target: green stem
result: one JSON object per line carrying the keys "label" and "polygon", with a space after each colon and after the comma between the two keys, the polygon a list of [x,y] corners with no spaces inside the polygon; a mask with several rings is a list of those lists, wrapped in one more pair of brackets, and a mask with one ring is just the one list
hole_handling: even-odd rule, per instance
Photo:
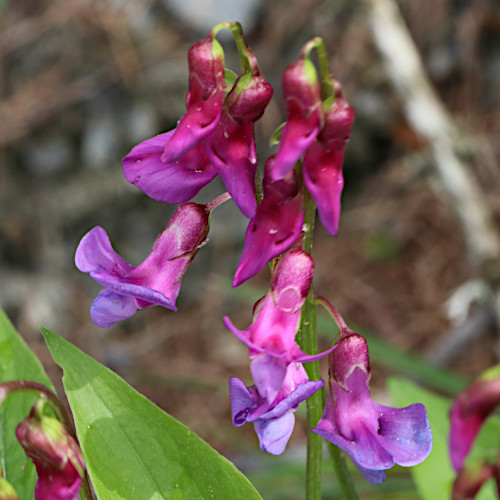
{"label": "green stem", "polygon": [[[324,404],[324,391],[318,391],[306,400],[307,410],[307,458],[306,481],[306,500],[321,500],[322,443],[324,439],[311,431],[317,424],[322,415]],[[325,301],[331,306],[325,299],[316,299],[311,290],[302,308],[300,338],[303,350],[309,354],[316,354],[318,350],[317,327],[317,304]],[[329,452],[342,494],[343,500],[357,500],[358,498],[343,452],[331,443],[327,442]],[[305,202],[304,229],[302,249],[311,255],[316,207],[309,193],[305,189]],[[321,378],[319,361],[304,364],[309,380],[317,380]],[[343,320],[337,312],[336,320]]]}
{"label": "green stem", "polygon": [[354,483],[346,462],[345,453],[333,444],[327,441],[327,446],[331,460],[332,460],[334,470],[337,476],[343,500],[358,500],[358,496],[354,486]]}
{"label": "green stem", "polygon": [[311,50],[315,48],[317,52],[320,74],[320,81],[321,97],[323,101],[335,95],[335,91],[333,85],[329,68],[328,58],[323,39],[320,37],[315,37],[304,46],[303,52],[306,57],[308,57]]}
{"label": "green stem", "polygon": [[[311,431],[316,425],[321,417],[323,409],[323,402],[320,390],[306,400],[307,410],[307,459],[306,482],[306,500],[321,500],[322,442],[322,438]],[[302,309],[300,336],[303,350],[309,354],[314,354],[318,352],[317,330],[317,308],[312,291],[310,291]],[[316,207],[309,193],[305,191],[305,200],[304,231],[302,246],[304,251],[311,254],[312,248],[312,237],[314,226]],[[305,364],[305,368],[310,380],[317,380],[321,378],[318,361]]]}

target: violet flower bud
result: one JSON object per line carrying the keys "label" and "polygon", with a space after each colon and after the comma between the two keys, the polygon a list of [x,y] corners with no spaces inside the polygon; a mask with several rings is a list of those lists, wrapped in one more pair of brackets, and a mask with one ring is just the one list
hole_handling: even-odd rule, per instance
{"label": "violet flower bud", "polygon": [[297,175],[294,169],[284,176],[281,180],[273,182],[271,178],[271,173],[275,156],[271,156],[266,163],[264,178],[264,196],[262,202],[257,208],[256,216],[251,219],[245,234],[245,245],[233,281],[233,286],[236,287],[262,270],[268,262],[289,249],[301,236],[304,219],[303,198],[303,192],[298,188]]}
{"label": "violet flower bud", "polygon": [[108,327],[135,314],[137,310],[156,304],[176,311],[175,303],[180,291],[182,278],[195,255],[204,242],[208,233],[210,211],[205,206],[187,202],[178,208],[163,231],[155,241],[151,254],[137,267],[132,266],[118,255],[112,247],[109,238],[104,229],[96,227],[84,236],[79,244],[75,254],[75,265],[81,271],[87,273],[97,282],[106,288],[95,299],[90,310],[92,321],[100,327]]}
{"label": "violet flower bud", "polygon": [[425,408],[422,404],[416,404],[400,409],[382,406],[374,402],[370,397],[368,386],[370,372],[367,343],[365,339],[345,328],[341,333],[337,348],[330,355],[330,392],[323,415],[313,431],[348,453],[355,466],[359,469],[365,479],[372,484],[379,484],[385,480],[385,470],[397,464],[404,466],[412,466],[422,462],[430,453],[432,446],[432,435]]}
{"label": "violet flower bud", "polygon": [[68,433],[65,427],[57,420],[46,415],[38,416],[34,415],[25,419],[16,427],[16,436],[28,457],[35,465],[38,475],[38,480],[35,490],[35,500],[77,500],[84,471],[84,462],[82,453],[77,443]]}
{"label": "violet flower bud", "polygon": [[465,460],[479,432],[487,418],[500,403],[500,368],[497,366],[487,371],[456,397],[450,411],[450,418],[451,422],[449,438],[449,450],[452,464],[455,470],[459,471],[463,466]]}

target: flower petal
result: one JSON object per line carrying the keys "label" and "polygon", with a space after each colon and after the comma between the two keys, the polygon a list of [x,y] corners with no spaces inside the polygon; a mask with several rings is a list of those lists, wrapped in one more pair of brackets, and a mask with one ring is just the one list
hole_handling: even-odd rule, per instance
{"label": "flower petal", "polygon": [[247,416],[249,412],[258,402],[259,397],[256,391],[252,391],[245,385],[243,381],[233,376],[229,381],[230,400],[231,404],[232,421],[234,426],[242,426],[247,420]]}
{"label": "flower petal", "polygon": [[318,140],[310,145],[304,156],[303,169],[304,181],[307,188],[316,204],[320,220],[327,231],[332,235],[337,235],[341,209],[341,196],[344,185],[344,181],[342,168],[344,149],[325,151],[324,147]]}
{"label": "flower petal", "polygon": [[234,288],[261,271],[269,261],[288,250],[297,240],[301,235],[304,218],[304,212],[302,208],[302,196],[298,195],[294,198],[281,204],[277,203],[275,199],[265,197],[257,209],[255,217],[251,219],[245,234],[245,245],[233,281]]}
{"label": "flower petal", "polygon": [[255,175],[257,162],[254,156],[255,146],[253,135],[253,124],[249,123],[241,125],[234,122],[227,113],[223,113],[218,126],[206,141],[208,157],[216,169],[226,188],[233,198],[237,206],[246,217],[251,218],[255,216],[257,207],[255,196]]}
{"label": "flower petal", "polygon": [[[300,403],[308,398],[319,390],[324,386],[324,380],[317,380],[315,381],[309,381],[299,384],[286,398],[282,400],[272,409],[259,417],[262,420],[268,420],[278,418],[284,415],[289,410],[295,410]],[[252,421],[249,417],[248,421]]]}
{"label": "flower petal", "polygon": [[110,327],[119,321],[126,319],[134,315],[137,310],[137,306],[133,297],[129,295],[120,295],[110,290],[106,289],[106,290],[101,291],[92,304],[90,310],[91,320],[98,326],[104,328]]}
{"label": "flower petal", "polygon": [[105,230],[101,226],[96,226],[83,237],[78,246],[75,253],[75,264],[78,269],[86,274],[96,270],[102,270],[110,274],[117,275],[123,275],[130,271],[133,267],[115,252],[111,245],[109,238]]}
{"label": "flower petal", "polygon": [[352,440],[345,438],[339,431],[335,406],[329,395],[323,415],[317,425],[312,431],[324,438],[348,453],[352,460],[364,468],[369,469],[386,469],[392,467],[395,463],[391,456],[383,449],[376,438],[365,426],[363,422],[357,421],[353,426],[354,435]]}
{"label": "flower petal", "polygon": [[351,459],[353,463],[362,475],[364,479],[368,482],[373,485],[377,485],[383,483],[386,479],[386,475],[385,470],[370,469],[363,467],[358,463],[355,460]]}
{"label": "flower petal", "polygon": [[425,460],[431,451],[432,447],[432,434],[425,407],[421,404],[414,404],[405,408],[392,408],[383,406],[373,403],[374,410],[380,415],[378,419],[379,425],[379,435],[378,439],[380,443],[388,453],[392,455],[396,463],[402,466],[413,466],[418,464]]}
{"label": "flower petal", "polygon": [[285,449],[294,427],[295,419],[293,412],[288,411],[281,418],[269,420],[259,420],[254,423],[255,430],[258,436],[261,450],[274,455],[281,455]]}
{"label": "flower petal", "polygon": [[137,304],[140,308],[144,308],[153,304],[160,305],[169,309],[176,311],[175,300],[177,296],[180,283],[173,291],[174,298],[167,297],[161,292],[139,284],[127,282],[126,280],[101,271],[94,271],[89,274],[96,282],[119,295],[132,296],[145,302],[141,304]]}
{"label": "flower petal", "polygon": [[250,368],[255,385],[260,396],[270,404],[272,404],[279,392],[287,371],[287,363],[282,359],[271,356],[267,354],[260,354],[251,361]]}
{"label": "flower petal", "polygon": [[133,184],[150,197],[158,201],[174,204],[187,202],[192,198],[217,175],[215,170],[207,156],[204,143],[194,147],[178,160],[168,163],[164,162],[161,158],[165,147],[175,132],[173,129],[172,131],[156,136],[141,143],[133,148],[123,160],[123,168],[125,176],[129,182]]}

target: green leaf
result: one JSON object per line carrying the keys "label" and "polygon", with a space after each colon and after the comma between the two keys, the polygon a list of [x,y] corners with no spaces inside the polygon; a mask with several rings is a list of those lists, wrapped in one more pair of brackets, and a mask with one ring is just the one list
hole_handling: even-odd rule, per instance
{"label": "green leaf", "polygon": [[63,382],[73,414],[80,444],[84,453],[89,474],[97,494],[100,500],[115,499],[137,500],[158,499],[256,499],[261,498],[249,481],[233,465],[187,428],[128,385],[125,381],[57,335],[42,328],[49,349],[55,361],[64,371]]}
{"label": "green leaf", "polygon": [[[33,404],[37,397],[35,394],[23,392],[11,394],[0,407],[0,460],[6,480],[13,486],[21,500],[28,500],[34,498],[34,488],[37,481],[37,475],[33,464],[27,457],[15,436],[15,428],[23,419],[27,417]],[[0,308],[0,382],[15,380],[29,380],[41,383],[54,390],[52,384],[35,355],[27,346],[21,337],[16,331],[3,311]]]}
{"label": "green leaf", "polygon": [[390,377],[388,381],[388,389],[397,407],[404,407],[417,402],[425,405],[428,415],[433,435],[433,447],[430,455],[423,463],[410,469],[421,498],[428,500],[451,498],[451,490],[455,475],[448,454],[448,445],[449,419],[448,414],[451,402],[446,398],[437,395],[425,390],[411,382],[402,378]]}

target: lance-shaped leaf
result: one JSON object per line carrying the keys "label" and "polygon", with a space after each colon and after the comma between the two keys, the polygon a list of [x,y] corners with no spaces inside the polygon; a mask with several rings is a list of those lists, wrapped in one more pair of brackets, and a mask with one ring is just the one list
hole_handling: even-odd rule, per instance
{"label": "lance-shaped leaf", "polygon": [[259,495],[247,479],[228,461],[186,427],[129,386],[125,381],[54,333],[42,328],[48,346],[55,361],[64,371],[63,382],[73,414],[77,433],[90,477],[99,500],[190,499],[259,499]]}

